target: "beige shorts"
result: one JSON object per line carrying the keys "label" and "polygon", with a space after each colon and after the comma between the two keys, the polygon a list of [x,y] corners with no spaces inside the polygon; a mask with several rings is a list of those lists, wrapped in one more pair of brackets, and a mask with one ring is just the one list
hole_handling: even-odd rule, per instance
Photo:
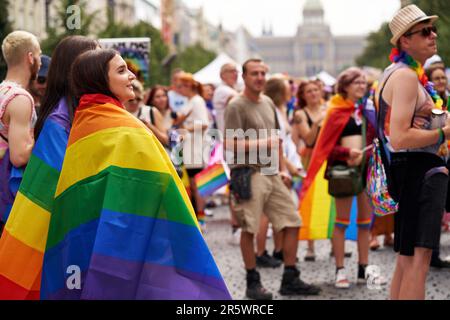
{"label": "beige shorts", "polygon": [[286,227],[301,227],[301,219],[292,199],[290,192],[283,183],[281,178],[277,175],[268,176],[257,172],[251,176],[252,199],[236,203],[234,200],[233,210],[236,218],[242,231],[254,234],[258,233],[260,220],[262,213],[266,214],[276,231],[280,231]]}

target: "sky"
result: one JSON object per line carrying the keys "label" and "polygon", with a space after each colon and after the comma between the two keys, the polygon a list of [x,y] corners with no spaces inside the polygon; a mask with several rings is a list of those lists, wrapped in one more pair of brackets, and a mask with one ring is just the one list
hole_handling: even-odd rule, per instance
{"label": "sky", "polygon": [[[193,8],[204,7],[204,15],[208,21],[215,25],[221,22],[226,30],[233,31],[243,24],[253,36],[260,36],[264,25],[268,26],[272,25],[274,36],[295,36],[297,26],[302,23],[303,17],[302,10],[306,0],[183,0],[186,5]],[[329,24],[334,35],[361,35],[378,30],[382,23],[390,20],[400,8],[400,0],[321,0],[325,13],[325,21]]]}

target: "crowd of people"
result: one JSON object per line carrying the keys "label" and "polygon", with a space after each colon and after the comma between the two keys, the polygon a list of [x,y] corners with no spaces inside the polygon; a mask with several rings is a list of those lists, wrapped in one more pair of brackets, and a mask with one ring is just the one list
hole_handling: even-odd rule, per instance
{"label": "crowd of people", "polygon": [[[384,235],[384,246],[392,246],[398,254],[390,295],[391,299],[424,299],[428,267],[450,268],[450,260],[440,258],[439,241],[445,212],[450,211],[447,142],[450,138],[450,121],[446,112],[449,101],[449,88],[443,61],[426,62],[437,54],[435,16],[428,16],[413,4],[400,10],[390,23],[393,48],[390,65],[378,80],[359,68],[351,67],[341,72],[334,87],[328,87],[318,79],[295,79],[285,74],[270,74],[270,68],[260,59],[249,59],[242,66],[243,87],[238,86],[239,65],[226,63],[220,70],[221,83],[199,83],[192,74],[179,69],[172,71],[171,86],[156,85],[147,89],[134,75],[117,52],[102,49],[96,41],[80,36],[69,37],[61,41],[51,57],[42,55],[38,39],[28,32],[14,31],[3,40],[2,51],[8,66],[7,78],[0,84],[1,215],[3,232],[0,243],[0,292],[14,281],[8,270],[19,267],[21,262],[10,258],[14,229],[25,223],[24,195],[49,213],[45,221],[34,230],[41,241],[39,267],[30,283],[18,285],[17,292],[28,291],[22,297],[72,297],[70,293],[57,291],[49,272],[67,265],[54,256],[81,244],[98,264],[88,270],[98,270],[102,254],[122,253],[111,240],[104,224],[121,224],[110,217],[112,211],[177,221],[198,221],[201,232],[207,232],[205,215],[214,203],[200,194],[196,176],[211,165],[211,153],[220,149],[224,166],[230,169],[230,185],[222,192],[229,196],[231,240],[240,247],[246,272],[246,297],[268,301],[273,295],[264,288],[258,269],[284,267],[280,288],[281,295],[321,295],[320,286],[301,281],[297,254],[301,229],[309,226],[311,220],[302,209],[317,183],[326,179],[328,192],[314,200],[332,202],[333,211],[316,213],[333,220],[329,236],[321,237],[309,232],[305,262],[316,261],[314,239],[330,238],[336,268],[334,286],[339,289],[349,289],[352,282],[345,265],[345,236],[354,197],[357,205],[357,283],[374,282],[386,286],[386,278],[369,273],[369,251],[381,247],[377,236]],[[374,214],[372,197],[367,187],[375,139],[380,146],[389,194],[398,204],[395,211],[382,217]],[[228,298],[228,293],[218,271],[215,286],[195,277],[189,279],[197,284],[200,298]],[[81,298],[115,298],[101,293],[108,287],[104,274],[96,280],[89,273],[85,278],[90,290],[80,294]],[[97,231],[87,228],[70,235],[72,228],[83,226],[84,217],[90,215],[100,221]],[[133,298],[172,297],[166,293],[156,294],[145,282]],[[51,165],[55,179],[37,174],[35,157]],[[64,133],[60,141],[44,132],[51,121],[61,123]],[[196,256],[189,256],[217,269],[205,245]],[[269,227],[273,229],[274,251],[269,255],[266,243]],[[123,228],[137,236],[142,230],[137,220]],[[168,244],[164,237],[182,239],[171,231],[157,233],[163,246]],[[124,199],[133,192],[139,195],[134,204]],[[98,212],[76,203],[76,194],[79,201],[92,204]],[[140,143],[144,140],[157,155],[149,154]],[[30,186],[27,180],[48,189],[44,192]],[[84,237],[98,239],[90,246],[85,244]],[[83,218],[67,217],[68,211],[80,214]],[[97,136],[104,135],[103,142],[94,145]],[[45,201],[33,192],[47,194]],[[172,207],[183,199],[182,209]],[[151,210],[149,202],[162,204]],[[139,188],[154,191],[146,196]],[[141,171],[162,174],[156,177]],[[145,281],[133,274],[137,283]],[[117,133],[117,140],[107,137]],[[124,153],[129,146],[134,153]],[[146,230],[148,238],[155,231]],[[182,212],[175,218],[173,210]],[[52,245],[63,239],[65,244]],[[156,224],[154,228],[169,228]],[[77,163],[85,167],[78,170]]]}

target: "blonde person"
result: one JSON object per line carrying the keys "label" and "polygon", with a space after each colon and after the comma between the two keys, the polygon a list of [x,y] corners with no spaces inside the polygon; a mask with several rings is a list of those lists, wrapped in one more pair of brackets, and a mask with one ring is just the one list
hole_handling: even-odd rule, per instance
{"label": "blonde person", "polygon": [[157,138],[164,146],[168,146],[169,141],[168,140],[167,128],[164,125],[164,121],[163,117],[157,108],[150,106],[145,105],[143,101],[144,95],[144,90],[142,85],[137,79],[132,81],[133,90],[135,94],[135,98],[126,102],[125,105],[126,110],[128,111],[141,121],[154,133]]}
{"label": "blonde person", "polygon": [[205,202],[199,193],[195,181],[195,175],[202,171],[206,166],[209,160],[209,143],[206,138],[206,131],[210,124],[207,107],[202,95],[202,86],[194,79],[192,74],[188,73],[183,73],[179,75],[180,93],[188,99],[187,103],[179,112],[186,116],[180,127],[183,131],[184,138],[183,145],[183,162],[187,170],[189,178],[193,205],[200,223],[204,227],[204,214]]}
{"label": "blonde person", "polygon": [[[38,40],[33,34],[23,31],[14,31],[4,38],[2,44],[2,53],[8,68],[5,80],[0,83],[0,177],[1,184],[0,191],[0,233],[1,231],[1,222],[6,223],[11,208],[20,183],[22,169],[28,163],[34,143],[33,128],[37,117],[33,98],[27,90],[31,81],[36,79],[41,65],[41,50]],[[13,184],[12,176],[17,176]],[[15,187],[11,187],[14,183]]]}
{"label": "blonde person", "polygon": [[[308,169],[309,164],[313,148],[319,135],[320,129],[326,114],[326,109],[323,98],[322,84],[318,80],[302,81],[298,87],[297,96],[297,110],[294,114],[293,125],[293,138],[296,145],[304,144],[301,150],[302,162],[305,168]],[[309,239],[305,261],[315,261],[314,241]]]}

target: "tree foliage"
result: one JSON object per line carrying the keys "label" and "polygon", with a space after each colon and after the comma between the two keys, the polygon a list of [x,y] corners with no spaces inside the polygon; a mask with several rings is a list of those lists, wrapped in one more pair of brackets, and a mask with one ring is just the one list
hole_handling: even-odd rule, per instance
{"label": "tree foliage", "polygon": [[[438,54],[443,60],[447,66],[450,65],[450,43],[448,40],[450,37],[450,1],[446,0],[435,0],[431,1],[427,0],[414,0],[411,1],[429,15],[438,14],[439,18],[436,23],[438,30]],[[384,69],[389,63],[388,57],[392,46],[389,41],[392,36],[387,23],[384,23],[377,32],[371,33],[368,37],[367,45],[364,51],[356,60],[357,64],[360,66],[370,66]]]}
{"label": "tree foliage", "polygon": [[216,58],[216,54],[213,52],[203,48],[200,44],[196,44],[186,48],[182,51],[180,53],[177,57],[174,63],[174,67],[180,68],[187,72],[195,73],[207,65]]}
{"label": "tree foliage", "polygon": [[[52,52],[56,46],[64,37],[72,35],[89,35],[91,32],[91,26],[99,11],[96,11],[88,14],[86,8],[87,0],[61,0],[57,7],[57,11],[46,31],[47,33],[47,38],[41,42],[41,48],[43,53],[51,56]],[[80,24],[76,26],[72,26],[69,22],[73,17],[74,12],[67,9],[74,5],[78,6],[81,15],[79,20]]]}

